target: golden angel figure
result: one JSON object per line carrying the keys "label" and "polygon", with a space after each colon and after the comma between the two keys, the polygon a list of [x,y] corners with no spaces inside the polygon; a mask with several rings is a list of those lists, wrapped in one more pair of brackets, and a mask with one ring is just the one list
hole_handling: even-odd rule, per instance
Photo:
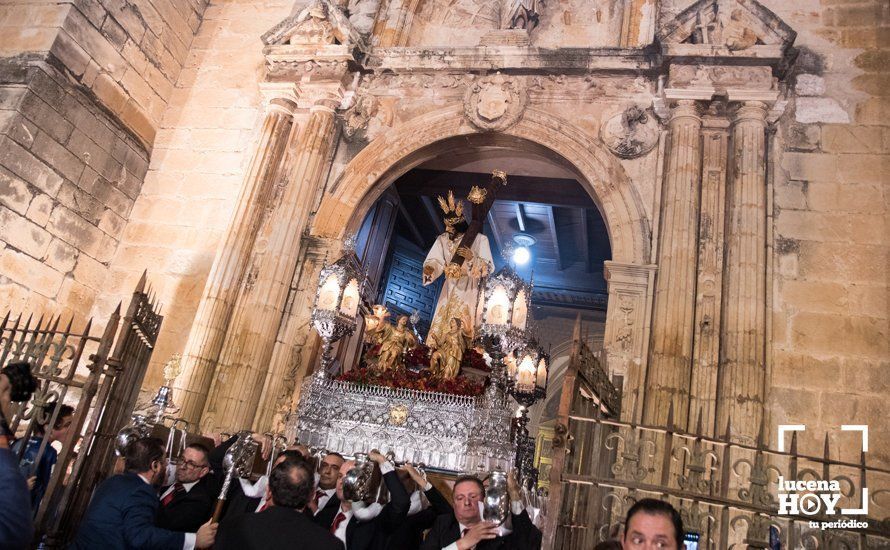
{"label": "golden angel figure", "polygon": [[[450,319],[457,318],[471,337],[476,321],[477,307],[483,279],[493,270],[494,264],[488,239],[484,234],[477,235],[470,249],[463,247],[457,250],[468,224],[463,216],[463,202],[455,199],[453,193],[449,192],[447,200],[441,197],[437,198],[443,212],[446,231],[437,237],[424,262],[423,271],[423,285],[429,285],[444,273],[446,277],[436,306],[427,340],[431,343],[442,340],[449,329]],[[458,270],[451,261],[456,252],[466,259]]]}
{"label": "golden angel figure", "polygon": [[379,335],[380,341],[380,351],[377,361],[377,368],[381,373],[393,369],[404,369],[403,356],[405,351],[416,346],[417,342],[416,337],[408,326],[409,317],[404,315],[399,317],[395,326],[385,322],[380,323],[375,330]]}
{"label": "golden angel figure", "polygon": [[434,377],[441,379],[453,379],[458,376],[463,355],[469,347],[470,340],[464,330],[462,321],[457,318],[452,318],[449,323],[448,331],[431,344],[435,349],[430,358],[430,368]]}

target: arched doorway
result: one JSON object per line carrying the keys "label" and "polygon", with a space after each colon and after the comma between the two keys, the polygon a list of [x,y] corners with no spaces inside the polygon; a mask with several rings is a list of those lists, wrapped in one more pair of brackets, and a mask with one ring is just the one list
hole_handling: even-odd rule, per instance
{"label": "arched doorway", "polygon": [[640,196],[619,162],[601,146],[598,138],[558,117],[529,107],[517,123],[502,132],[481,132],[467,122],[459,105],[419,116],[375,139],[353,158],[333,180],[319,207],[310,231],[317,237],[340,239],[359,230],[366,216],[383,193],[405,173],[435,159],[451,156],[470,150],[506,150],[545,157],[567,170],[588,195],[604,220],[611,248],[611,260],[605,262],[604,277],[607,282],[608,300],[602,344],[608,353],[610,371],[624,376],[626,409],[634,412],[644,376],[654,269],[650,262],[650,222]]}

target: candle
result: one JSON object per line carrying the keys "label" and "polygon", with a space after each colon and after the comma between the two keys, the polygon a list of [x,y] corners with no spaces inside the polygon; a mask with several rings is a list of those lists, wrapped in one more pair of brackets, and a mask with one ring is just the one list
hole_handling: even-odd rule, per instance
{"label": "candle", "polygon": [[344,293],[340,309],[340,312],[347,317],[353,317],[356,315],[359,301],[358,284],[356,280],[352,279],[347,286]]}
{"label": "candle", "polygon": [[320,292],[317,306],[319,310],[333,310],[336,308],[337,300],[340,290],[336,275],[331,274],[326,280]]}
{"label": "candle", "polygon": [[536,370],[533,358],[529,355],[525,355],[522,359],[518,367],[518,376],[517,385],[524,388],[534,388]]}
{"label": "candle", "polygon": [[509,302],[506,291],[502,286],[498,286],[493,292],[489,299],[488,310],[486,317],[486,322],[490,324],[500,325],[507,324],[508,318]]}
{"label": "candle", "polygon": [[514,302],[513,311],[513,317],[512,322],[513,326],[519,329],[524,329],[527,321],[527,310],[525,289],[522,289],[518,294]]}
{"label": "candle", "polygon": [[542,388],[542,389],[546,387],[547,371],[546,359],[542,357],[539,361],[537,369],[537,379],[536,383],[537,387]]}

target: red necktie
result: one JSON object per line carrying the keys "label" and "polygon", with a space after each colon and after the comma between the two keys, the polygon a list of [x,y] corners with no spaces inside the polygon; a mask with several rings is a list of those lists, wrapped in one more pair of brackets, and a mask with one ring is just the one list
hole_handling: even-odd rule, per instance
{"label": "red necktie", "polygon": [[265,502],[264,502],[262,506],[257,511],[257,513],[263,512],[264,511],[270,507],[270,501],[268,500]]}
{"label": "red necktie", "polygon": [[166,506],[170,504],[174,499],[176,495],[185,491],[184,487],[181,483],[177,482],[173,486],[173,490],[169,492],[165,495],[161,501],[162,506]]}
{"label": "red necktie", "polygon": [[317,490],[315,494],[314,499],[315,508],[317,509],[320,502],[320,500],[325,494],[322,490]]}
{"label": "red necktie", "polygon": [[469,530],[468,528],[464,528],[461,533],[461,538],[464,538]]}
{"label": "red necktie", "polygon": [[341,510],[335,518],[332,524],[330,531],[332,534],[336,532],[340,524],[346,519],[346,516]]}

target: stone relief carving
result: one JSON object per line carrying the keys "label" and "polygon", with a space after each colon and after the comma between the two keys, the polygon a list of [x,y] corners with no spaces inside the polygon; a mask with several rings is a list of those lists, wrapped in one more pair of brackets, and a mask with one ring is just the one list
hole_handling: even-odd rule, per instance
{"label": "stone relief carving", "polygon": [[346,111],[343,115],[343,131],[344,137],[348,140],[353,140],[357,135],[361,136],[368,127],[369,121],[378,113],[378,101],[376,97],[371,95],[358,96],[353,106]]}
{"label": "stone relief carving", "polygon": [[769,67],[673,65],[670,70],[669,87],[684,87],[688,86],[699,87],[758,89],[776,89],[777,81]]}
{"label": "stone relief carving", "polygon": [[725,46],[732,51],[736,51],[746,49],[758,43],[758,37],[745,20],[745,13],[739,8],[732,9],[724,7],[718,1],[716,10],[706,12],[702,11],[698,12],[695,30],[690,37],[691,43],[702,44],[711,44]]}
{"label": "stone relief carving", "polygon": [[465,96],[465,113],[470,122],[479,128],[485,130],[504,130],[519,121],[524,111],[527,101],[527,92],[524,83],[516,77],[509,77],[498,73],[478,79],[470,85]]}
{"label": "stone relief carving", "polygon": [[512,29],[523,29],[530,33],[538,26],[540,17],[543,10],[544,4],[544,0],[510,0],[507,5],[507,28]]}
{"label": "stone relief carving", "polygon": [[657,121],[639,106],[634,105],[624,111],[610,118],[601,128],[601,138],[609,150],[618,157],[626,159],[639,157],[650,151],[657,144],[659,137],[659,126]]}

